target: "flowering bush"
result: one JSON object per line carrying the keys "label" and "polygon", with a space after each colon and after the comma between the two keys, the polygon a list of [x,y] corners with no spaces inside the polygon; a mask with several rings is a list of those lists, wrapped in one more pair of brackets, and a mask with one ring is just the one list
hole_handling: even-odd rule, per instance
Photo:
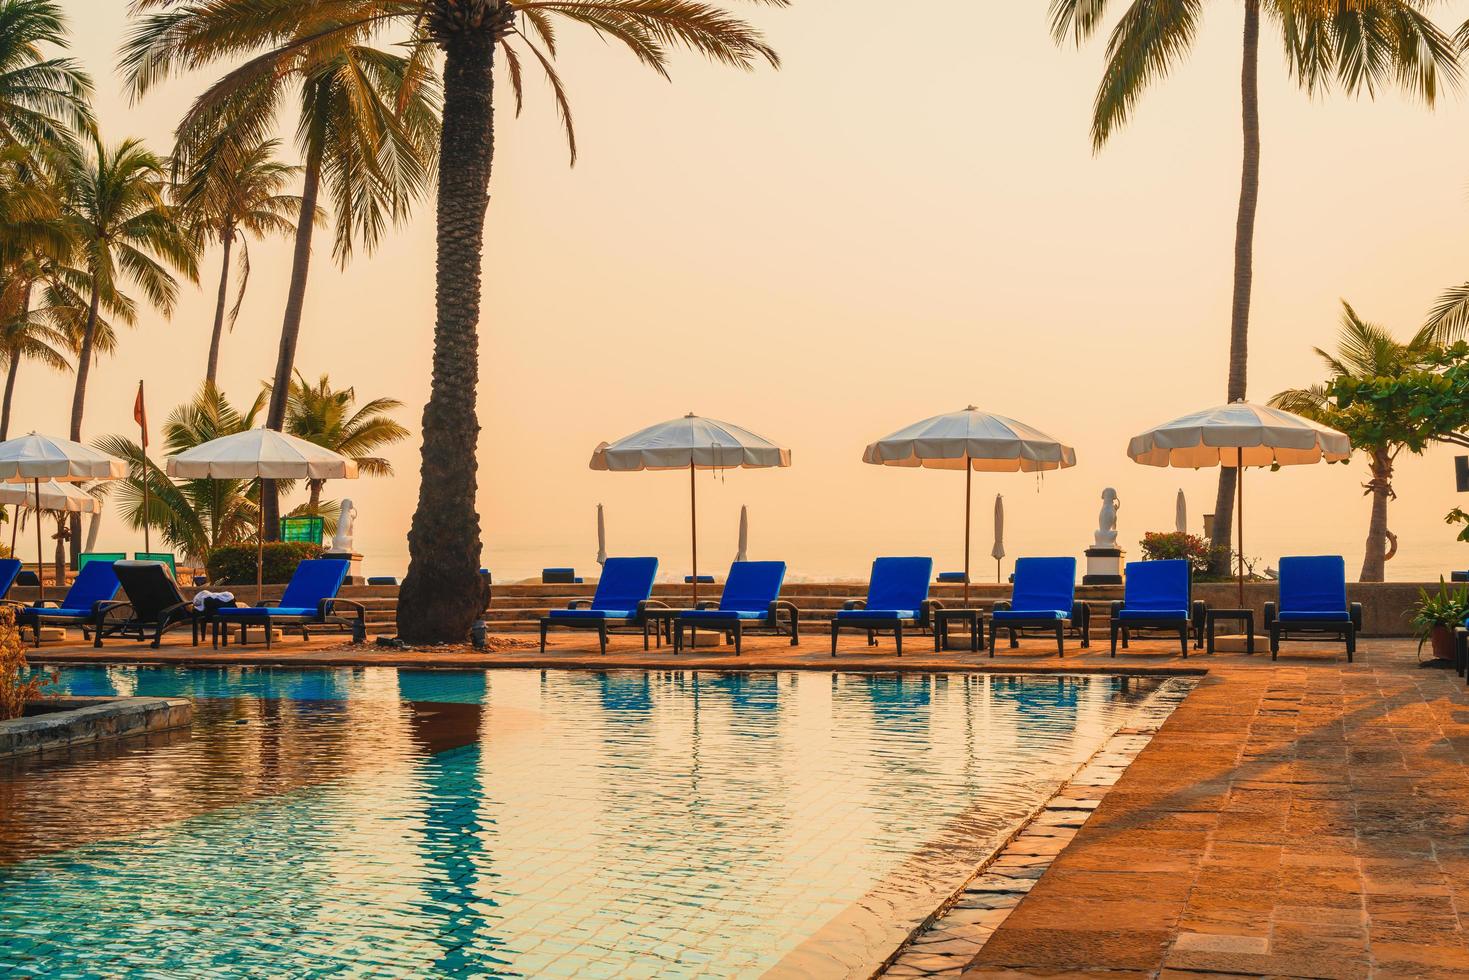
{"label": "flowering bush", "polygon": [[15,621],[14,607],[0,606],[0,721],[21,717],[26,702],[39,696],[41,687],[53,679],[54,675],[40,675],[27,677],[28,672],[25,645]]}
{"label": "flowering bush", "polygon": [[1191,534],[1176,532],[1147,532],[1140,545],[1145,560],[1187,559],[1195,575],[1199,576],[1207,573],[1212,555],[1209,545],[1203,538]]}

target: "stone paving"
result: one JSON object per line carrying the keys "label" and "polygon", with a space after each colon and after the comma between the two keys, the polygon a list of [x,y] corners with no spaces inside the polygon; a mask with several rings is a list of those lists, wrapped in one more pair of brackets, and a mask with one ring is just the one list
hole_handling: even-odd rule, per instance
{"label": "stone paving", "polygon": [[[1109,976],[1272,975],[1330,977],[1469,975],[1469,688],[1451,670],[1419,669],[1412,641],[1368,638],[1350,666],[1337,645],[1291,644],[1274,663],[1261,644],[1254,656],[1227,651],[1181,659],[1170,644],[1142,642],[1113,660],[1100,643],[1059,660],[1035,642],[995,658],[956,650],[938,654],[916,641],[899,660],[887,645],[872,650],[857,642],[833,660],[819,635],[793,649],[779,639],[751,639],[738,660],[728,648],[693,652],[642,651],[640,639],[619,637],[603,658],[581,637],[556,637],[545,656],[532,649],[479,654],[465,650],[393,651],[286,642],[271,650],[233,647],[218,654],[175,642],[156,652],[143,647],[53,647],[38,652],[37,661],[383,664],[458,667],[531,666],[681,669],[1002,670],[1173,672],[1204,673],[1197,686],[1077,830],[1060,814],[1054,818],[1055,862],[1030,885],[1006,886],[1023,897],[1003,919],[981,894],[970,900],[975,923],[1001,923],[970,958],[964,977],[1043,976],[1104,972]],[[1003,857],[1011,882],[1026,880],[1037,853]]]}

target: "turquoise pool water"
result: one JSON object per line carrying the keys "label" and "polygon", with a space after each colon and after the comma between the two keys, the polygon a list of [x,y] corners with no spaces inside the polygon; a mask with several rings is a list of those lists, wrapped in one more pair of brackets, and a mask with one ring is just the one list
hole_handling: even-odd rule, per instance
{"label": "turquoise pool water", "polygon": [[183,694],[197,699],[193,732],[0,767],[0,974],[19,976],[522,976],[629,977],[761,975],[814,937],[860,962],[883,953],[859,927],[845,935],[853,908],[931,908],[944,897],[944,876],[926,871],[924,854],[983,855],[1119,726],[1170,708],[1170,682],[1103,677],[885,676],[813,673],[607,672],[82,668],[63,671],[60,688],[75,694]]}

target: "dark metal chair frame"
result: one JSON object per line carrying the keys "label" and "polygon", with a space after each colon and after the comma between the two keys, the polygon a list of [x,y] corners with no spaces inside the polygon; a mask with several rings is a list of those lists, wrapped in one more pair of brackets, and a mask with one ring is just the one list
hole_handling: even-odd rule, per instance
{"label": "dark metal chair frame", "polygon": [[1272,662],[1277,659],[1281,642],[1303,639],[1290,634],[1333,635],[1341,637],[1345,643],[1348,662],[1353,663],[1357,636],[1362,630],[1363,608],[1360,602],[1348,602],[1348,616],[1347,620],[1335,619],[1311,619],[1282,622],[1278,618],[1278,602],[1268,600],[1264,605],[1264,628],[1269,633]]}
{"label": "dark metal chair frame", "polygon": [[[1081,648],[1089,648],[1091,613],[1089,605],[1084,600],[1074,600],[1069,618],[1038,617],[1034,619],[996,619],[992,614],[990,618],[989,657],[995,656],[999,634],[1003,631],[1008,632],[1010,649],[1018,647],[1020,637],[1027,630],[1054,635],[1059,656],[1064,658],[1064,641],[1066,632],[1074,628],[1079,632]],[[993,607],[993,611],[1009,610],[1013,608],[1010,600],[998,600]]]}
{"label": "dark metal chair frame", "polygon": [[[675,655],[682,652],[684,628],[689,629],[691,645],[694,631],[701,629],[712,632],[724,632],[727,639],[733,643],[736,657],[741,654],[742,635],[747,631],[767,631],[772,635],[784,635],[779,614],[783,610],[787,613],[791,647],[799,645],[799,610],[796,605],[788,600],[777,599],[771,602],[765,619],[741,619],[733,615],[726,617],[703,617],[685,622],[679,619],[672,624],[674,629],[673,643]],[[718,609],[719,601],[703,601],[696,606],[697,610]]]}
{"label": "dark metal chair frame", "polygon": [[[870,619],[851,617],[844,619],[833,618],[831,626],[831,644],[833,657],[837,656],[838,636],[841,629],[866,630],[868,638],[868,646],[876,646],[878,634],[889,632],[894,634],[896,655],[901,657],[904,629],[908,628],[920,633],[931,628],[933,610],[943,608],[943,602],[935,599],[925,599],[920,605],[917,619],[898,620],[878,617]],[[846,611],[866,609],[867,599],[851,599],[844,602],[842,609]]]}
{"label": "dark metal chair frame", "polygon": [[1128,649],[1131,630],[1141,629],[1178,632],[1183,659],[1187,659],[1189,654],[1189,634],[1193,634],[1195,650],[1203,648],[1207,604],[1202,600],[1193,600],[1191,604],[1190,617],[1186,619],[1170,617],[1119,619],[1119,614],[1125,606],[1122,600],[1112,600],[1110,604],[1110,655],[1115,658],[1120,634],[1122,649]]}

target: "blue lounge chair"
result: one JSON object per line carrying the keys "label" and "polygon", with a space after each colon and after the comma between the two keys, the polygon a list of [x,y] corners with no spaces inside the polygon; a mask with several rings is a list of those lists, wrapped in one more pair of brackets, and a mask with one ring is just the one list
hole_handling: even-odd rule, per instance
{"label": "blue lounge chair", "polygon": [[989,651],[993,658],[1000,629],[1008,631],[1011,648],[1018,646],[1019,630],[1040,629],[1054,633],[1059,655],[1064,657],[1064,635],[1074,622],[1079,625],[1082,648],[1089,647],[1090,609],[1084,602],[1075,602],[1074,595],[1076,560],[1072,557],[1022,558],[1016,560],[1013,579],[1012,599],[997,601],[993,609]]}
{"label": "blue lounge chair", "polygon": [[832,621],[832,656],[836,657],[839,631],[844,628],[867,631],[869,646],[876,644],[876,633],[890,631],[894,634],[897,655],[901,656],[904,627],[920,629],[929,627],[931,610],[942,604],[927,597],[933,574],[932,558],[916,557],[885,557],[874,560],[866,600],[848,600]]}
{"label": "blue lounge chair", "polygon": [[[4,597],[8,596],[10,590],[16,582],[22,570],[22,562],[18,559],[12,558],[0,559],[0,601],[9,601]],[[11,602],[12,605],[23,606],[21,603]]]}
{"label": "blue lounge chair", "polygon": [[1119,632],[1124,650],[1128,647],[1131,631],[1135,629],[1160,629],[1178,632],[1183,657],[1188,658],[1189,633],[1194,632],[1196,649],[1202,647],[1206,608],[1204,602],[1192,600],[1190,563],[1184,559],[1128,562],[1125,571],[1124,599],[1111,602],[1110,627],[1111,656],[1116,657]]}
{"label": "blue lounge chair", "polygon": [[609,629],[619,627],[642,627],[644,650],[648,649],[648,621],[644,613],[652,601],[650,597],[658,565],[657,559],[650,557],[609,558],[605,561],[595,594],[591,600],[573,599],[566,609],[551,610],[540,622],[540,650],[544,653],[548,628],[554,626],[575,629],[594,629],[598,631],[600,652],[605,655]]}
{"label": "blue lounge chair", "polygon": [[742,635],[746,629],[767,629],[781,634],[780,613],[783,609],[787,615],[792,646],[799,644],[798,609],[792,602],[779,600],[779,592],[787,569],[786,563],[778,561],[747,561],[732,563],[719,602],[700,602],[698,609],[681,612],[675,621],[674,653],[681,652],[685,627],[692,633],[699,628],[732,634],[736,656],[740,655]]}
{"label": "blue lounge chair", "polygon": [[55,600],[46,600],[46,604],[22,607],[17,613],[17,623],[32,627],[34,634],[34,644],[39,647],[41,627],[46,623],[81,626],[84,636],[90,636],[90,630],[99,624],[105,606],[114,598],[120,586],[111,561],[94,559],[81,568],[64,597],[59,603],[52,605]]}
{"label": "blue lounge chair", "polygon": [[[248,627],[258,625],[265,629],[266,649],[270,648],[275,626],[300,627],[303,639],[309,639],[309,626],[332,626],[352,633],[354,641],[365,639],[365,607],[359,602],[339,598],[338,594],[348,573],[349,563],[346,559],[323,559],[303,559],[295,569],[280,601],[273,605],[222,607],[213,612],[213,644],[218,647],[221,636],[228,645],[228,629],[232,624],[240,626],[240,642],[247,642]],[[340,607],[352,610],[356,615],[349,617],[337,614]]]}
{"label": "blue lounge chair", "polygon": [[1344,559],[1340,556],[1299,556],[1281,558],[1279,565],[1279,602],[1266,602],[1264,608],[1264,625],[1270,636],[1272,660],[1277,659],[1281,641],[1301,638],[1290,634],[1324,634],[1341,636],[1345,642],[1348,661],[1353,661],[1357,634],[1362,628],[1362,607],[1360,603],[1348,603],[1346,596],[1346,576]]}

